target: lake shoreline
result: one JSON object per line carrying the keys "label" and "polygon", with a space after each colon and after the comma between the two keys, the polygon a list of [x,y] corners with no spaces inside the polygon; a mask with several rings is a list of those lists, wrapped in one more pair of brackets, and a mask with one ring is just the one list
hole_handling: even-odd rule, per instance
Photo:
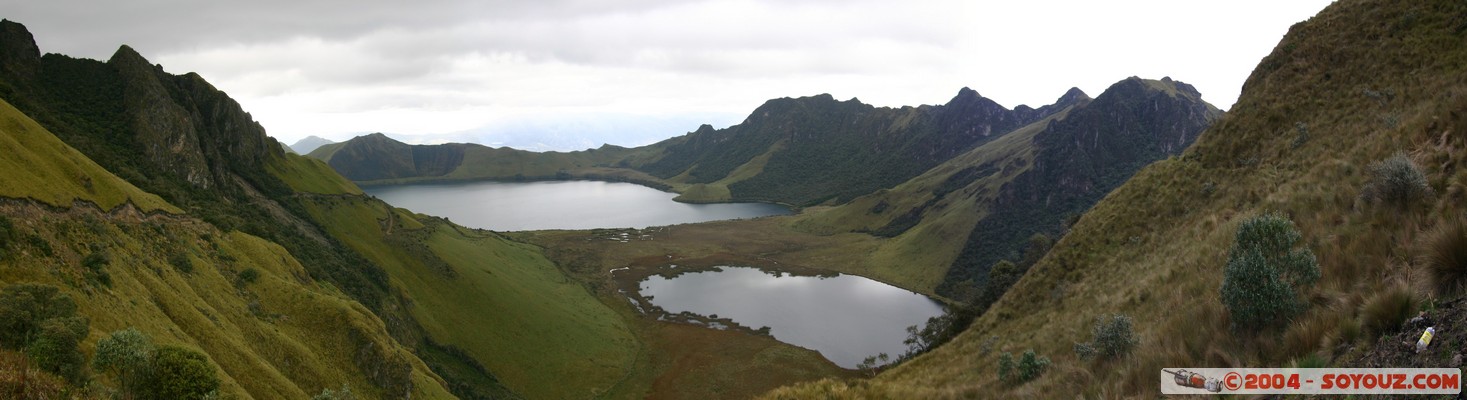
{"label": "lake shoreline", "polygon": [[633,183],[583,179],[523,181],[475,180],[471,181],[449,180],[363,186],[365,193],[398,207],[451,219],[468,227],[501,231],[574,230],[640,228],[793,214],[799,211],[778,204],[750,202],[701,204],[675,201],[676,194]]}

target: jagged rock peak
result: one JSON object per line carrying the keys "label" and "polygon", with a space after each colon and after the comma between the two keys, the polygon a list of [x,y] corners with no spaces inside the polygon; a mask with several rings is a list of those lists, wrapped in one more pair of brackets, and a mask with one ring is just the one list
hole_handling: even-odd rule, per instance
{"label": "jagged rock peak", "polygon": [[163,72],[161,66],[153,64],[138,52],[134,49],[127,45],[121,45],[108,60],[107,63],[125,74],[131,73],[139,75],[159,75]]}
{"label": "jagged rock peak", "polygon": [[984,99],[977,91],[967,87],[963,87],[959,91],[947,104],[952,105],[968,103],[972,103]]}
{"label": "jagged rock peak", "polygon": [[33,36],[24,25],[8,20],[0,20],[0,71],[10,74],[30,76],[39,71],[41,54]]}
{"label": "jagged rock peak", "polygon": [[1077,87],[1072,87],[1057,100],[1055,104],[1070,104],[1085,100],[1091,100],[1090,96]]}

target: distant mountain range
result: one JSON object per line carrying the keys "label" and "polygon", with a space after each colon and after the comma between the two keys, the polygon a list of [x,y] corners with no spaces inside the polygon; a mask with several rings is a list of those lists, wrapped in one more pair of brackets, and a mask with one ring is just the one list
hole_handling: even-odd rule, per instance
{"label": "distant mountain range", "polygon": [[[196,74],[173,75],[124,45],[107,62],[42,53],[24,25],[0,20],[0,311],[41,311],[32,293],[51,293],[71,319],[31,312],[1,312],[0,385],[32,397],[124,393],[118,374],[92,366],[103,338],[129,327],[190,358],[223,398],[308,398],[342,386],[362,398],[701,398],[755,395],[784,384],[771,398],[849,398],[1159,397],[1155,371],[1166,366],[1450,367],[1459,364],[1461,332],[1446,328],[1462,320],[1462,227],[1467,221],[1467,4],[1457,0],[1389,1],[1341,0],[1291,30],[1250,75],[1232,112],[1221,114],[1191,86],[1173,79],[1124,78],[1093,98],[1073,89],[1048,106],[1007,109],[965,88],[944,105],[882,108],[826,95],[769,100],[738,124],[720,130],[709,126],[647,146],[541,153],[471,144],[409,145],[377,133],[318,147],[307,157],[288,153],[231,98]],[[948,301],[973,321],[948,319],[949,342],[897,365],[874,371],[843,371],[814,353],[762,336],[648,319],[610,277],[613,269],[667,266],[744,262],[860,274]],[[489,179],[584,179],[627,180],[680,193],[682,201],[769,201],[801,206],[798,215],[687,225],[657,231],[655,240],[604,240],[610,231],[495,233],[394,207],[363,193],[358,184]],[[1218,295],[1241,222],[1266,212],[1288,218],[1322,275],[1302,292],[1298,316],[1266,329],[1240,328]],[[1404,207],[1383,207],[1367,196],[1389,157],[1417,167],[1424,196]],[[1096,343],[1096,321],[1124,321],[1137,342],[1133,350],[1090,360],[1080,344]],[[1410,347],[1422,329],[1406,322],[1420,313],[1439,324],[1439,338],[1423,353]],[[1023,383],[1012,378],[1012,360],[1052,359]]]}
{"label": "distant mountain range", "polygon": [[938,293],[960,299],[978,295],[992,265],[1001,260],[1019,261],[1025,243],[1035,234],[1058,237],[1067,223],[1148,163],[1182,152],[1222,112],[1204,101],[1192,86],[1170,79],[1146,80],[1132,77],[1116,83],[1094,100],[1078,89],[1069,90],[1050,106],[1007,109],[965,87],[945,105],[879,109],[856,100],[838,101],[827,95],[769,100],[741,123],[722,130],[705,125],[693,132],[640,148],[613,147],[570,153],[540,153],[470,144],[408,145],[379,134],[358,137],[311,152],[353,181],[369,184],[451,180],[602,179],[632,181],[679,192],[678,200],[691,202],[762,201],[804,206],[833,205],[837,208],[801,217],[800,228],[814,232],[862,232],[893,238],[875,258],[884,263],[901,264]]}
{"label": "distant mountain range", "polygon": [[297,154],[308,154],[321,146],[331,144],[336,142],[327,139],[312,135],[302,139],[289,146],[290,150]]}

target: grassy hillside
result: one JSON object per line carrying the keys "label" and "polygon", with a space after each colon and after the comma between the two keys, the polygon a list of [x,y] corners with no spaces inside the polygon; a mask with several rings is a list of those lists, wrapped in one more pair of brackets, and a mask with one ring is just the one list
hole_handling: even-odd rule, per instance
{"label": "grassy hillside", "polygon": [[1004,165],[1031,165],[1034,151],[1032,140],[1051,121],[1068,114],[1066,109],[956,157],[901,185],[858,198],[845,205],[801,214],[791,225],[794,229],[821,234],[844,232],[864,232],[887,237],[869,257],[869,263],[890,270],[886,275],[903,276],[902,287],[933,294],[961,249],[961,241],[954,239],[966,236],[978,222],[989,213],[988,206],[1001,187],[1028,168],[997,168]]}
{"label": "grassy hillside", "polygon": [[457,348],[484,366],[513,391],[530,398],[587,398],[614,388],[628,374],[640,346],[621,318],[592,296],[579,284],[569,280],[535,248],[505,240],[494,233],[468,230],[440,220],[418,216],[365,197],[322,196],[308,201],[307,210],[332,236],[337,237],[386,270],[395,286],[411,299],[408,311],[436,343]]}
{"label": "grassy hillside", "polygon": [[279,161],[272,163],[267,167],[270,173],[282,181],[294,191],[304,193],[327,194],[363,194],[362,190],[353,183],[338,174],[322,161],[312,158],[293,154],[289,154]]}
{"label": "grassy hillside", "polygon": [[[311,279],[298,260],[277,244],[240,232],[225,232],[192,217],[138,212],[179,210],[105,171],[4,102],[0,105],[0,140],[8,150],[0,153],[0,165],[26,167],[5,169],[26,174],[18,178],[9,173],[0,179],[0,218],[8,223],[0,238],[0,285],[35,283],[56,286],[76,301],[79,314],[90,320],[90,329],[80,348],[89,354],[98,339],[113,331],[135,326],[161,344],[177,344],[202,350],[219,371],[222,395],[240,398],[305,398],[327,388],[350,387],[354,392],[371,397],[443,398],[449,395],[442,380],[388,334],[384,322],[361,305],[330,286]],[[138,208],[117,208],[129,200]]]}
{"label": "grassy hillside", "polygon": [[35,122],[3,100],[0,100],[0,147],[5,149],[4,157],[0,160],[0,196],[15,198],[28,198],[59,207],[70,206],[73,201],[93,202],[107,211],[129,202],[143,211],[163,211],[177,213],[182,211],[152,194],[146,193],[129,183],[113,175],[62,142]]}
{"label": "grassy hillside", "polygon": [[1178,152],[1219,114],[1188,85],[1168,79],[1156,80],[1129,78],[1115,84],[1093,101],[1076,90],[1067,95],[1069,107],[953,158],[900,185],[855,199],[849,203],[820,212],[805,213],[792,226],[813,233],[862,232],[885,238],[869,262],[909,275],[908,283],[967,303],[984,294],[988,268],[1001,260],[1016,262],[1039,255],[1026,248],[1032,235],[1060,236],[1067,216],[1079,214],[1145,164]]}
{"label": "grassy hillside", "polygon": [[[1462,220],[1467,192],[1467,141],[1467,48],[1461,45],[1467,32],[1467,5],[1457,1],[1402,2],[1347,0],[1332,5],[1310,20],[1296,25],[1248,79],[1236,107],[1181,156],[1150,165],[1092,208],[1015,287],[952,343],[866,382],[826,382],[773,392],[770,397],[1074,397],[1155,397],[1160,367],[1357,365],[1368,350],[1398,346],[1391,333],[1404,317],[1456,297],[1434,290],[1425,255],[1438,227]],[[1269,211],[1287,215],[1302,233],[1302,244],[1316,255],[1323,278],[1304,292],[1307,309],[1283,326],[1256,332],[1235,330],[1220,297],[1223,270],[1240,220]],[[1421,168],[1436,196],[1406,210],[1363,200],[1372,164],[1388,158],[1402,151]],[[1114,361],[1081,361],[1072,350],[1073,344],[1088,341],[1094,318],[1111,312],[1132,315],[1141,342],[1133,353]],[[1001,352],[1019,353],[1029,348],[1055,361],[1048,373],[1023,385],[998,382],[997,364]],[[1438,351],[1415,358],[1410,365],[1447,365],[1455,343],[1445,343]],[[1384,311],[1405,298],[1405,313]]]}
{"label": "grassy hillside", "polygon": [[634,167],[677,184],[690,185],[683,198],[692,201],[766,201],[808,206],[835,200],[835,204],[903,182],[952,157],[1065,107],[1052,105],[1038,110],[1026,107],[1009,110],[965,87],[946,105],[896,108],[877,108],[855,100],[839,101],[828,95],[770,100],[752,112],[744,122],[718,131],[706,125],[689,134],[661,144],[661,156]]}

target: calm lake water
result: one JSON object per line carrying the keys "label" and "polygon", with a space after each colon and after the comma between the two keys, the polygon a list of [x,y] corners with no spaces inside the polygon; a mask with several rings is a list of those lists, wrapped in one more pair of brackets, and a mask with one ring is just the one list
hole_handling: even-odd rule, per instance
{"label": "calm lake water", "polygon": [[499,182],[482,181],[462,183],[394,185],[363,188],[366,192],[395,206],[421,213],[449,218],[453,222],[469,227],[503,231],[558,229],[632,228],[789,214],[789,209],[779,205],[759,203],[689,204],[672,201],[676,194],[629,183],[589,181]]}
{"label": "calm lake water", "polygon": [[924,324],[928,318],[942,314],[941,304],[925,296],[863,277],[848,275],[826,278],[785,275],[778,277],[754,268],[740,267],[721,267],[722,271],[706,271],[685,274],[669,279],[654,275],[640,283],[640,292],[654,304],[671,313],[686,311],[707,316],[714,314],[752,328],[770,327],[772,336],[783,342],[815,350],[841,367],[854,368],[866,357],[885,352],[893,358],[905,352],[906,327]]}

